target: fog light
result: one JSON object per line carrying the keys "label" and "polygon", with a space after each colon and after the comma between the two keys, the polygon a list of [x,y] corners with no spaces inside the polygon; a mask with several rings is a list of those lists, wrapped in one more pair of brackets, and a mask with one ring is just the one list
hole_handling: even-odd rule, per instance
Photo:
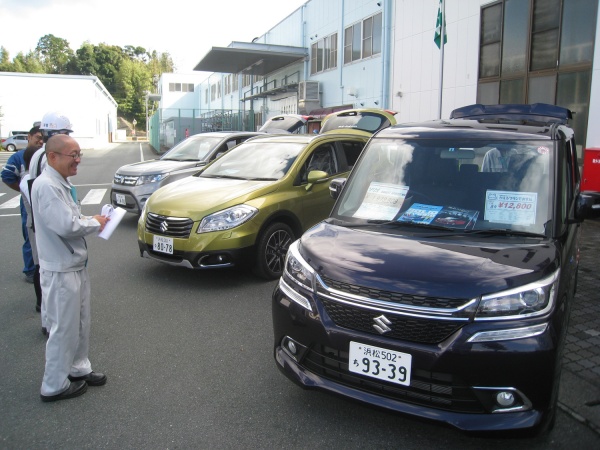
{"label": "fog light", "polygon": [[288,340],[287,347],[290,352],[294,355],[296,355],[297,351],[297,350],[296,346],[294,342],[290,340]]}
{"label": "fog light", "polygon": [[515,404],[515,397],[513,393],[508,391],[503,391],[505,392],[499,392],[496,396],[496,402],[502,407],[509,407]]}

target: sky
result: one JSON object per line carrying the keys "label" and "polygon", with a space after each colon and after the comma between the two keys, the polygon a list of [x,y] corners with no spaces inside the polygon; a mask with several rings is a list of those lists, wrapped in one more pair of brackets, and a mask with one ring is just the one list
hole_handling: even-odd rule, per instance
{"label": "sky", "polygon": [[40,38],[49,34],[67,40],[71,49],[75,52],[86,40],[95,45],[102,43],[123,47],[127,45],[143,47],[149,52],[170,53],[178,73],[190,73],[212,47],[225,47],[233,41],[251,42],[253,38],[261,36],[308,0],[71,0],[0,0],[0,46],[8,50],[10,61],[20,52],[26,53],[35,49]]}

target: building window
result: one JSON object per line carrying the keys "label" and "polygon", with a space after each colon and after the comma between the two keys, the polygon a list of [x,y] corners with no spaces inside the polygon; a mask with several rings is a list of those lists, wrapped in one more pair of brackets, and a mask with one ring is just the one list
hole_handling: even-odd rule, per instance
{"label": "building window", "polygon": [[559,105],[570,109],[575,113],[572,124],[578,138],[578,153],[581,158],[581,150],[585,145],[591,86],[591,76],[598,0],[500,0],[490,5],[481,6],[480,22],[479,67],[477,102],[485,104],[534,103],[539,102]]}
{"label": "building window", "polygon": [[371,57],[381,53],[382,45],[382,13],[379,13],[360,22],[347,27],[344,31],[344,65],[357,60]]}
{"label": "building window", "polygon": [[194,84],[189,83],[169,83],[169,91],[172,92],[194,92]]}
{"label": "building window", "polygon": [[322,39],[311,45],[311,74],[313,74],[337,67],[337,33],[335,33]]}

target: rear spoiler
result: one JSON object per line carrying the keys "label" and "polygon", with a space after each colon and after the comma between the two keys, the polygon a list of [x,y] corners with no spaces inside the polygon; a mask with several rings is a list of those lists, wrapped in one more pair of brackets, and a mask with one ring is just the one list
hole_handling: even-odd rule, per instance
{"label": "rear spoiler", "polygon": [[572,119],[572,113],[569,109],[554,105],[539,103],[533,104],[515,104],[493,105],[474,104],[466,106],[453,110],[450,115],[450,119],[471,119],[489,121],[508,121],[539,122],[546,124],[558,123],[561,124],[567,124],[568,120]]}

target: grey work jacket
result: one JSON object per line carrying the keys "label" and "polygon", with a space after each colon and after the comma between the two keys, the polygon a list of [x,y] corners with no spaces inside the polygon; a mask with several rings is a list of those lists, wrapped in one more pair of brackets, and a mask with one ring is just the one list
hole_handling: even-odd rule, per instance
{"label": "grey work jacket", "polygon": [[45,270],[59,272],[64,272],[81,270],[86,266],[88,255],[84,236],[99,231],[100,223],[93,218],[81,215],[78,205],[71,196],[71,184],[66,180],[52,167],[47,166],[33,184],[31,196],[33,213],[36,230],[36,240],[40,267]]}

